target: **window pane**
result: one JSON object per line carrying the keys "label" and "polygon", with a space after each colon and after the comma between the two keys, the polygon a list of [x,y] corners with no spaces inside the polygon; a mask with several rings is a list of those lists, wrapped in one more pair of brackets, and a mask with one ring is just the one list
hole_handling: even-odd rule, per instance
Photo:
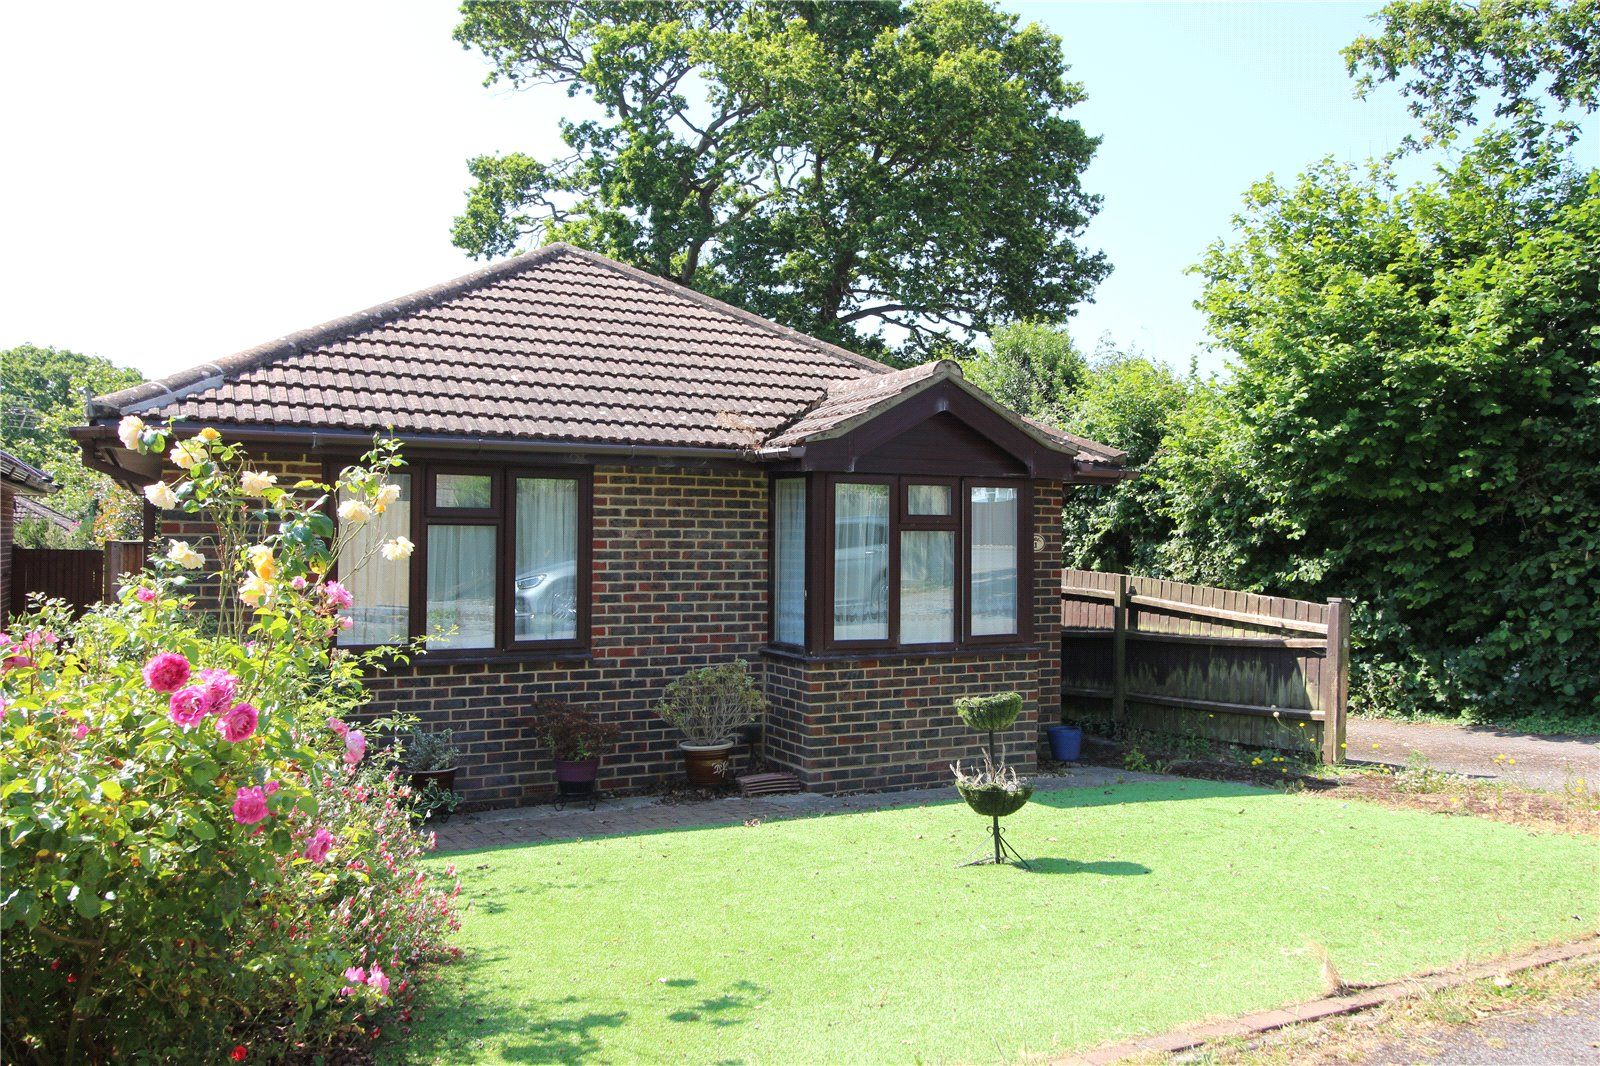
{"label": "window pane", "polygon": [[377,552],[381,544],[397,536],[409,536],[411,528],[411,477],[407,474],[393,474],[389,479],[402,490],[399,499],[367,522],[355,527],[342,555],[340,580],[352,593],[353,605],[346,613],[352,618],[352,628],[338,634],[338,643],[346,645],[370,645],[391,643],[406,640],[409,630],[410,558],[389,561]]}
{"label": "window pane", "polygon": [[515,637],[516,641],[569,640],[577,637],[578,609],[578,484],[575,480],[521,478],[516,481],[515,512]]}
{"label": "window pane", "polygon": [[951,491],[949,486],[910,484],[908,488],[907,500],[909,514],[916,515],[947,516],[951,514]]}
{"label": "window pane", "polygon": [[888,548],[890,491],[886,484],[837,484],[835,488],[834,565],[834,638],[838,640],[883,640],[888,638]]}
{"label": "window pane", "polygon": [[952,643],[955,638],[954,598],[955,582],[955,534],[951,531],[903,531],[900,544],[900,620],[901,644]]}
{"label": "window pane", "polygon": [[804,644],[806,481],[801,478],[785,478],[775,482],[774,519],[774,586],[773,590],[774,638],[777,643],[800,645]]}
{"label": "window pane", "polygon": [[474,475],[441,473],[435,476],[435,506],[442,509],[488,509],[492,503],[492,484],[490,475]]}
{"label": "window pane", "polygon": [[453,634],[429,642],[432,649],[488,648],[495,645],[495,583],[496,529],[490,526],[430,525],[427,549],[427,629],[430,635],[455,627]]}
{"label": "window pane", "polygon": [[1011,634],[1017,632],[1018,497],[1016,488],[976,487],[971,490],[971,634],[976,635]]}

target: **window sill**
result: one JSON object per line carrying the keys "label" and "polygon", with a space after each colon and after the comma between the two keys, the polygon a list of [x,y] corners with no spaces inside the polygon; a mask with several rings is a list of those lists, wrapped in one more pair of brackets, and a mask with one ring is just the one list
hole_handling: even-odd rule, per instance
{"label": "window sill", "polygon": [[924,649],[893,648],[814,652],[774,645],[763,646],[759,653],[764,657],[795,662],[818,663],[841,663],[875,661],[901,661],[917,659],[953,659],[974,658],[992,655],[1044,652],[1049,650],[1047,645],[1038,643],[983,644],[952,649],[948,647]]}
{"label": "window sill", "polygon": [[486,650],[476,653],[468,651],[425,653],[415,656],[410,665],[410,669],[443,668],[451,666],[471,665],[526,664],[571,664],[586,663],[593,660],[593,652],[589,649],[529,649],[510,651],[496,651]]}

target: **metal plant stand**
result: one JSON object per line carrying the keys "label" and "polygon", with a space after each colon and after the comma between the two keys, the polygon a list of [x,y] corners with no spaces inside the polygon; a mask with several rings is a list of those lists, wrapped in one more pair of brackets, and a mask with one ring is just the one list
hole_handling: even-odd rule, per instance
{"label": "metal plant stand", "polygon": [[[1026,787],[1019,791],[1004,793],[970,790],[958,784],[957,788],[970,807],[979,813],[990,815],[993,854],[985,853],[959,865],[969,866],[1012,863],[1032,872],[1032,868],[1006,839],[1000,821],[1001,817],[1014,813],[1026,805],[1032,794],[1032,787]],[[996,729],[991,728],[987,730],[989,765],[997,765]]]}

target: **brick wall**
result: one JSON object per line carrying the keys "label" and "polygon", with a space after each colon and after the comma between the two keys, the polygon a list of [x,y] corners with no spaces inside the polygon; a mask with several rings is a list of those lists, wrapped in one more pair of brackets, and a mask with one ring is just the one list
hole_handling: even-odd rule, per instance
{"label": "brick wall", "polygon": [[[1041,709],[1058,706],[1059,487],[1035,484],[1036,528],[1047,544],[1035,557],[1035,640],[1047,650],[973,653],[860,662],[802,662],[759,655],[766,639],[768,482],[761,469],[599,466],[594,470],[592,645],[590,656],[559,661],[431,662],[425,657],[370,680],[372,715],[401,709],[418,715],[427,727],[450,727],[464,752],[457,787],[473,805],[515,804],[548,798],[554,789],[553,765],[522,722],[537,699],[555,697],[603,716],[623,729],[618,749],[602,762],[600,788],[614,793],[648,789],[682,774],[676,733],[652,712],[667,682],[694,667],[744,656],[759,673],[772,703],[761,755],[774,764],[795,768],[811,788],[826,791],[947,783],[949,761],[980,758],[982,738],[965,727],[950,707],[955,696],[1013,688],[1025,694],[1025,714],[1005,739],[1006,756],[1022,768],[1032,766]],[[303,455],[283,455],[257,464],[283,480],[322,476],[320,462]],[[200,541],[206,527],[166,514],[159,534]],[[741,745],[734,764],[742,770],[751,756]],[[201,585],[208,599],[215,596],[215,583]]]}
{"label": "brick wall", "polygon": [[8,489],[0,488],[0,621],[10,612],[12,552],[14,529],[14,494]]}

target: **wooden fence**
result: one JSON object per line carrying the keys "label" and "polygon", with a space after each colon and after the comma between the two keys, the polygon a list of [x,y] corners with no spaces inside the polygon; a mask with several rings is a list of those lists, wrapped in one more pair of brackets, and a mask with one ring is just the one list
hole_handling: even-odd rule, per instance
{"label": "wooden fence", "polygon": [[81,610],[100,601],[115,599],[117,579],[121,574],[140,571],[146,562],[146,546],[143,542],[108,541],[102,549],[45,549],[13,547],[10,596],[9,612],[16,613],[26,610],[28,595],[37,593],[64,600],[75,609]]}
{"label": "wooden fence", "polygon": [[1062,576],[1062,705],[1066,719],[1261,747],[1314,753],[1329,764],[1343,759],[1348,688],[1348,603],[1336,598],[1323,604],[1125,575],[1067,569]]}

